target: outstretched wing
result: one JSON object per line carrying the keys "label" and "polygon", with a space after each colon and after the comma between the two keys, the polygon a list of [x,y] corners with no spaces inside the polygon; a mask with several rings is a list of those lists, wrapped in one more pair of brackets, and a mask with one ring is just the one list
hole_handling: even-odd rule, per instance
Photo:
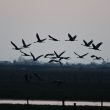
{"label": "outstretched wing", "polygon": [[20,50],[21,53],[26,54],[24,52]]}
{"label": "outstretched wing", "polygon": [[81,55],[78,55],[75,51],[74,53],[75,55],[79,56]]}
{"label": "outstretched wing", "polygon": [[89,44],[84,40],[83,41],[85,45],[87,45]]}
{"label": "outstretched wing", "polygon": [[46,40],[46,38],[41,40],[42,42]]}
{"label": "outstretched wing", "polygon": [[59,57],[63,55],[65,52],[64,50],[63,52],[59,54]]}
{"label": "outstretched wing", "polygon": [[72,40],[72,36],[68,33],[68,36],[70,40]]}
{"label": "outstretched wing", "polygon": [[92,39],[90,42],[88,42],[89,47],[93,42],[93,41]]}
{"label": "outstretched wing", "polygon": [[58,41],[58,39],[51,37],[53,36],[48,35],[49,37],[50,38],[55,41]]}
{"label": "outstretched wing", "polygon": [[70,57],[64,57],[64,59],[70,59]]}
{"label": "outstretched wing", "polygon": [[46,58],[48,56],[53,56],[55,54],[46,54],[44,57]]}
{"label": "outstretched wing", "polygon": [[48,38],[54,39],[52,36],[48,35],[50,37]]}
{"label": "outstretched wing", "polygon": [[23,46],[26,46],[26,44],[23,38],[22,40]]}
{"label": "outstretched wing", "polygon": [[29,47],[31,44],[26,45]]}
{"label": "outstretched wing", "polygon": [[95,48],[97,47],[93,44],[92,43],[93,48]]}
{"label": "outstretched wing", "polygon": [[36,37],[38,40],[38,41],[42,41],[41,40],[38,33],[37,32]]}
{"label": "outstretched wing", "polygon": [[54,60],[50,60],[49,63],[55,62],[54,61]]}
{"label": "outstretched wing", "polygon": [[75,40],[77,36],[76,34],[73,38],[73,40]]}
{"label": "outstretched wing", "polygon": [[87,55],[89,54],[87,53],[83,55],[81,56],[83,57]]}
{"label": "outstretched wing", "polygon": [[50,60],[49,63],[56,62],[56,63],[60,63],[60,60]]}
{"label": "outstretched wing", "polygon": [[20,50],[20,52],[24,54],[26,56],[31,56],[29,54],[25,53],[24,52]]}
{"label": "outstretched wing", "polygon": [[100,60],[101,58],[104,62],[104,58],[100,57]]}
{"label": "outstretched wing", "polygon": [[11,44],[16,48],[19,48],[14,44],[11,40]]}
{"label": "outstretched wing", "polygon": [[36,60],[37,60],[44,55],[41,55],[37,57]]}
{"label": "outstretched wing", "polygon": [[59,56],[54,50],[54,52],[56,56],[56,57],[60,57]]}
{"label": "outstretched wing", "polygon": [[95,55],[91,55],[91,58],[97,57]]}
{"label": "outstretched wing", "polygon": [[35,59],[35,55],[34,57],[33,53],[30,52],[30,53],[32,57],[34,61]]}
{"label": "outstretched wing", "polygon": [[71,58],[69,57],[60,57],[59,61],[60,60],[65,59],[65,60],[69,60]]}
{"label": "outstretched wing", "polygon": [[102,42],[101,42],[97,44],[96,47],[98,48],[104,43]]}

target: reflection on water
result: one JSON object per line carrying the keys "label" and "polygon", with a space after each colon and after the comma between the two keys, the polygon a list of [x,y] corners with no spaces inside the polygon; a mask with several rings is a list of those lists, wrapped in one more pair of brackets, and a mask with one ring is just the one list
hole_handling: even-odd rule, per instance
{"label": "reflection on water", "polygon": [[[62,102],[60,101],[42,101],[36,100],[32,101],[34,100],[29,100],[29,104],[36,105],[62,105]],[[75,102],[77,105],[82,105],[82,106],[86,105],[91,106],[101,106],[101,102],[87,102],[81,101],[83,102],[77,101],[65,101],[65,105],[74,105]],[[0,104],[27,104],[27,101],[25,100],[0,100]],[[104,101],[103,106],[110,106],[110,102],[105,102]]]}

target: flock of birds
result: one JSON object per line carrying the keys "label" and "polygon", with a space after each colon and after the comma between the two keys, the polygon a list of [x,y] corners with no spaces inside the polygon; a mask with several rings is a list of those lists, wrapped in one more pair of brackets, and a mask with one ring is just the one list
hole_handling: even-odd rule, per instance
{"label": "flock of birds", "polygon": [[[23,40],[25,39],[22,39],[22,43],[23,45],[19,47],[12,41],[11,40],[11,44],[12,44],[14,48],[12,49],[17,50],[19,50],[22,55],[23,56],[28,57],[28,56],[32,57],[33,62],[34,61],[38,61],[38,59],[40,59],[42,57],[46,58],[50,58],[49,62],[47,63],[54,63],[54,62],[62,64],[62,62],[60,62],[64,59],[65,60],[69,60],[70,58],[71,57],[67,57],[61,56],[67,51],[64,51],[59,54],[55,51],[52,53],[51,53],[44,55],[40,55],[36,57],[35,57],[33,53],[32,52],[28,53],[30,54],[23,52],[23,49],[29,48],[32,44],[33,43],[25,44],[27,43]],[[97,43],[99,44],[94,44],[93,41],[94,40],[92,40],[88,42],[85,40],[83,40],[83,44],[80,45],[82,45],[89,48],[90,49],[96,50],[98,51],[102,51],[98,48],[104,43],[102,42]],[[33,42],[34,43],[46,43],[44,42],[48,39],[46,38],[42,39],[40,38],[38,32],[36,35],[37,41]],[[68,38],[70,38],[64,41],[68,41],[73,42],[75,41],[79,41],[75,38],[77,38],[77,35],[73,36],[68,33]],[[94,60],[103,60],[103,61],[105,60],[101,57],[95,55],[91,55],[91,58]],[[80,55],[75,52],[74,53],[77,57],[78,58],[83,58],[89,54],[90,53],[86,53],[82,55]],[[55,38],[50,35],[48,35],[49,39],[50,40],[51,40],[55,42],[61,41]]]}

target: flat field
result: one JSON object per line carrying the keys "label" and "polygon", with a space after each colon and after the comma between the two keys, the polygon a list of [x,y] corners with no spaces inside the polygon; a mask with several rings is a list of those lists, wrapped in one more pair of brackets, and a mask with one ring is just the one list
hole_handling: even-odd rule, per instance
{"label": "flat field", "polygon": [[62,100],[62,99],[66,100],[85,101],[110,101],[110,68],[78,68],[62,66],[55,67],[51,66],[25,66],[19,66],[21,65],[14,66],[10,65],[12,66],[0,66],[0,99],[22,99],[41,100]]}

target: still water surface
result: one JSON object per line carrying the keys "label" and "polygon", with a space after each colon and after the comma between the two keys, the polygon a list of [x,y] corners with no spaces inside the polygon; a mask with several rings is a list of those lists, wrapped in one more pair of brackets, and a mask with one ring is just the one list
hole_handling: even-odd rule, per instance
{"label": "still water surface", "polygon": [[[62,102],[60,101],[42,101],[36,100],[32,101],[34,100],[29,100],[29,104],[36,105],[62,105]],[[82,106],[86,105],[90,106],[88,105],[93,106],[101,106],[101,102],[91,102],[77,101],[65,101],[65,105],[74,105],[75,102],[77,105],[82,105]],[[25,100],[0,100],[0,104],[27,104],[27,101]],[[103,102],[103,106],[110,106],[110,102]]]}

